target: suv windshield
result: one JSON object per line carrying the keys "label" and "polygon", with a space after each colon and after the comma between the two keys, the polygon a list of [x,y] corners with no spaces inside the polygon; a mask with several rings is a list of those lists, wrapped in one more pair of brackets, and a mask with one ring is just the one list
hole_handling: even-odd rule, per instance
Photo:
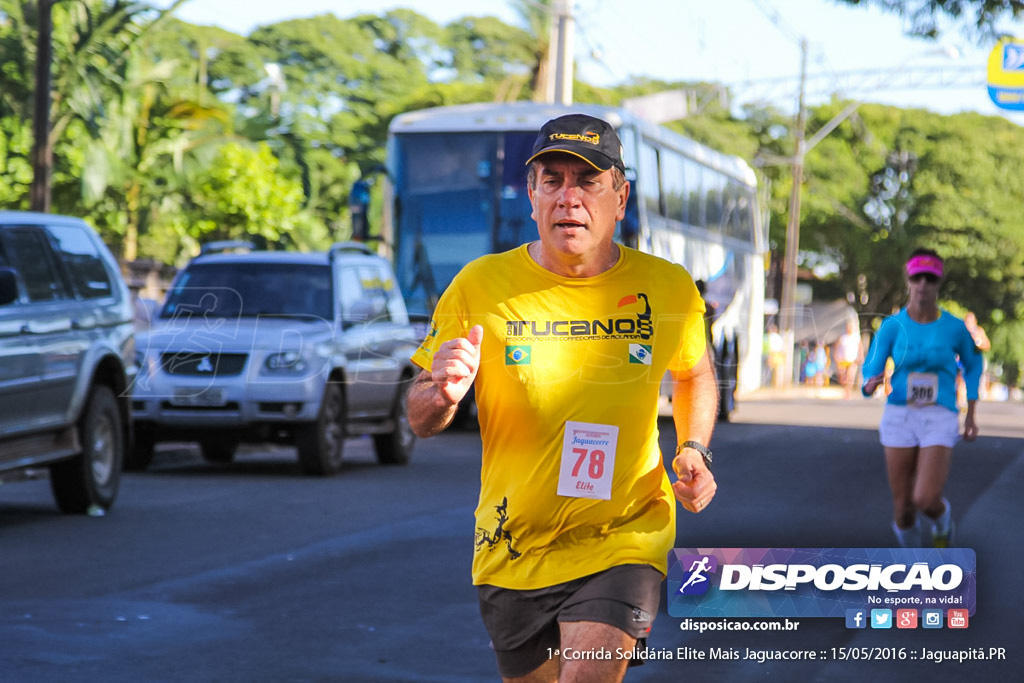
{"label": "suv windshield", "polygon": [[167,294],[166,303],[161,312],[161,319],[196,314],[214,318],[264,315],[313,316],[328,320],[333,317],[332,302],[331,270],[329,266],[292,263],[284,264],[247,262],[198,264],[190,265]]}

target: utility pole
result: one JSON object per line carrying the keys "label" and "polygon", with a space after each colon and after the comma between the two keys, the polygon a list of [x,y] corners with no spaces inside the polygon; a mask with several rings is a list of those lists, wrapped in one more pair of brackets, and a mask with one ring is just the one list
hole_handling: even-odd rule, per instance
{"label": "utility pole", "polygon": [[49,118],[51,78],[52,44],[52,22],[51,11],[54,0],[38,0],[38,13],[36,69],[34,100],[33,127],[34,137],[32,155],[33,179],[30,188],[30,202],[31,210],[45,213],[49,212],[51,203],[52,149],[50,142]]}
{"label": "utility pole", "polygon": [[564,105],[572,104],[573,100],[574,46],[574,20],[572,14],[572,0],[557,0],[553,20],[552,51],[555,55],[554,64],[554,102]]}
{"label": "utility pole", "polygon": [[800,213],[803,165],[806,148],[804,139],[806,122],[805,92],[808,44],[805,37],[801,42],[801,70],[797,117],[795,129],[795,150],[792,162],[792,186],[786,234],[786,241],[782,275],[783,279],[780,307],[780,332],[784,342],[785,360],[780,376],[776,380],[783,387],[789,387],[793,383],[794,365],[796,304],[797,256],[799,248],[800,230]]}

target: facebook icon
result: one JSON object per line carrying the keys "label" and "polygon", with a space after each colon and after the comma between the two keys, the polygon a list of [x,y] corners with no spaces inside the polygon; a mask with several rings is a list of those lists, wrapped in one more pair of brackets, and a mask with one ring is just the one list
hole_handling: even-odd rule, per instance
{"label": "facebook icon", "polygon": [[862,609],[846,609],[846,628],[862,629],[867,627],[866,611]]}

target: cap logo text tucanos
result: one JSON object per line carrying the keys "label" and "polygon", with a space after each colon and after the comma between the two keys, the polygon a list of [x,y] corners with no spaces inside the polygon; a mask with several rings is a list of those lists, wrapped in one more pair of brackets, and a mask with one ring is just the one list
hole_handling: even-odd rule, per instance
{"label": "cap logo text tucanos", "polygon": [[581,134],[553,133],[549,135],[549,140],[556,141],[556,140],[565,141],[576,141],[583,142],[595,145],[595,146],[600,144],[600,135],[592,132],[586,132]]}

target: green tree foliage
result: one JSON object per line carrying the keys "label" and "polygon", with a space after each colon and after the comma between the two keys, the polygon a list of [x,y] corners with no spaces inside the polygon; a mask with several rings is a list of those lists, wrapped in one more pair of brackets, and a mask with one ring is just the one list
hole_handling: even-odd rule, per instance
{"label": "green tree foliage", "polygon": [[250,239],[267,248],[322,249],[329,245],[330,238],[325,227],[312,220],[301,208],[302,187],[297,182],[283,177],[279,172],[279,162],[266,144],[228,143],[220,146],[209,164],[196,170],[191,179],[191,188],[186,199],[190,210],[167,218],[164,231],[150,233],[146,240],[149,252],[178,265],[197,253],[204,242],[227,239]]}
{"label": "green tree foliage", "polygon": [[[160,224],[161,216],[157,208],[187,185],[183,172],[185,163],[194,163],[193,155],[198,148],[224,142],[230,132],[230,118],[224,107],[204,107],[190,99],[176,100],[166,85],[177,66],[176,60],[166,60],[153,64],[136,52],[129,58],[125,86],[117,96],[108,100],[104,117],[97,123],[97,133],[85,147],[82,173],[83,197],[87,205],[99,209],[96,224],[109,229],[108,241],[120,250],[126,260],[135,260],[138,256],[138,236],[147,230],[150,223]],[[183,210],[179,204],[171,210]]]}
{"label": "green tree foliage", "polygon": [[931,38],[937,37],[940,32],[940,22],[942,18],[961,19],[969,21],[972,27],[971,32],[978,37],[991,37],[998,32],[997,23],[1004,18],[1019,19],[1024,13],[1024,3],[1020,0],[834,0],[835,2],[853,5],[872,5],[905,18],[909,23],[909,32],[913,35]]}
{"label": "green tree foliage", "polygon": [[[841,126],[807,156],[801,235],[801,247],[826,255],[838,263],[841,291],[850,292],[862,314],[886,315],[905,302],[902,266],[908,253],[917,246],[934,247],[946,260],[948,277],[942,294],[956,307],[974,311],[986,327],[1024,322],[1024,220],[1019,211],[1019,198],[1024,195],[1024,130],[1001,118],[970,114],[944,116],[930,112],[872,105],[861,107],[858,117]],[[1024,361],[1024,343],[1005,343],[993,349],[992,358],[1012,366]],[[834,116],[842,102],[814,110],[811,127]]]}
{"label": "green tree foliage", "polygon": [[[906,110],[878,105],[864,105],[805,155],[800,224],[800,264],[805,269],[827,264],[836,272],[815,284],[817,298],[849,298],[865,318],[888,315],[906,301],[903,266],[907,255],[918,246],[932,247],[945,257],[949,275],[943,290],[945,305],[958,314],[974,311],[993,339],[992,361],[1017,382],[1016,369],[1024,360],[1024,250],[1024,219],[1018,208],[1024,192],[1024,129],[1001,118],[970,114],[946,116],[922,110]],[[745,157],[757,167],[763,183],[770,186],[771,244],[778,258],[784,249],[792,179],[790,164],[794,148],[791,118],[769,110],[748,107],[739,121],[722,108],[712,107],[673,125],[700,142]],[[837,101],[809,109],[807,127],[808,137],[839,114],[847,103]]]}
{"label": "green tree foliage", "polygon": [[[550,63],[549,54],[551,47],[550,41],[554,3],[550,0],[511,0],[511,3],[523,20],[532,39],[532,57],[529,61],[530,69],[529,85],[530,99],[537,101],[544,101],[547,89],[546,84],[555,65]],[[508,100],[518,98],[504,98]]]}
{"label": "green tree foliage", "polygon": [[[140,42],[149,28],[156,26],[167,13],[152,10],[148,5],[122,0],[78,0],[74,2],[52,3],[52,88],[49,114],[49,143],[54,150],[54,196],[57,208],[70,205],[77,194],[81,167],[67,164],[78,156],[73,149],[60,148],[83,133],[94,136],[103,117],[106,100],[117,95],[124,88],[127,57]],[[0,61],[5,65],[0,71],[0,92],[5,93],[0,103],[0,118],[12,115],[24,121],[31,121],[34,113],[34,78],[39,2],[0,0]],[[77,132],[67,132],[72,125],[80,128]],[[177,0],[170,7],[169,11],[185,0]]]}

